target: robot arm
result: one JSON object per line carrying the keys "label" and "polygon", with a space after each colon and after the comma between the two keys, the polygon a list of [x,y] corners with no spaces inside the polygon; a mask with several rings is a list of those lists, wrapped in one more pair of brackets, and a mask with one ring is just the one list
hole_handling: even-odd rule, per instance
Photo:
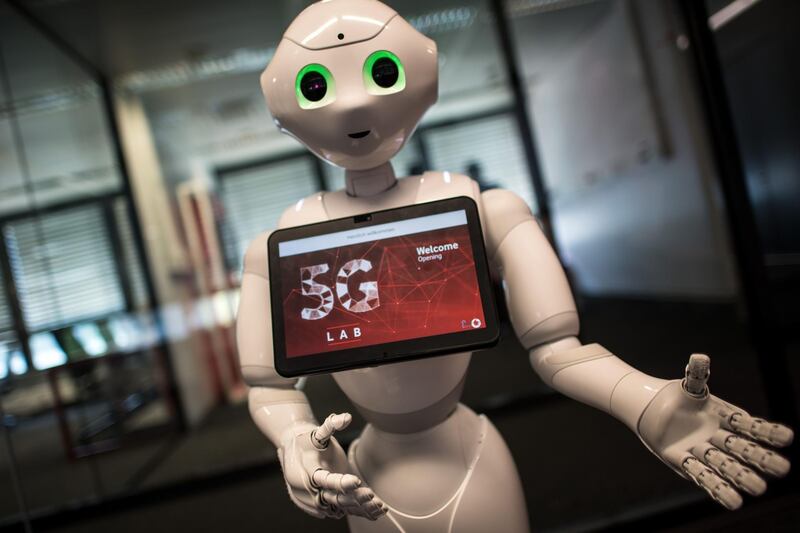
{"label": "robot arm", "polygon": [[[565,274],[555,254],[527,206],[519,197],[508,191],[493,189],[482,194],[482,202],[487,220],[487,251],[503,278],[506,299],[513,328],[524,347],[528,349],[533,367],[547,384],[573,398],[614,415],[634,430],[643,409],[666,382],[640,373],[596,343],[583,346],[577,338],[579,330],[579,319]],[[612,405],[612,393],[624,380],[627,401]],[[628,386],[628,382],[634,383],[634,379],[643,386]]]}
{"label": "robot arm", "polygon": [[237,342],[242,373],[245,380],[251,387],[249,394],[249,407],[251,415],[260,430],[276,446],[290,496],[297,506],[313,516],[320,518],[329,517],[340,518],[348,513],[374,520],[385,512],[385,506],[359,478],[347,472],[349,468],[346,455],[332,434],[346,428],[352,420],[350,413],[332,414],[320,425],[316,422],[305,394],[296,388],[297,380],[284,378],[275,372],[272,351],[270,299],[266,255],[267,234],[253,241],[246,254],[237,323]]}
{"label": "robot arm", "polygon": [[309,430],[314,429],[317,425],[305,395],[302,391],[295,388],[297,380],[285,379],[278,375],[273,366],[272,359],[272,343],[270,326],[269,287],[267,279],[247,269],[247,258],[243,276],[237,323],[237,342],[239,353],[241,370],[245,380],[251,387],[249,395],[249,403],[251,415],[259,428],[277,448],[281,448],[284,435],[304,429]]}
{"label": "robot arm", "polygon": [[690,359],[684,380],[663,380],[638,371],[598,344],[582,345],[578,339],[579,321],[568,283],[557,257],[525,203],[510,191],[490,190],[481,195],[486,223],[487,251],[502,275],[512,325],[523,346],[529,350],[532,366],[546,383],[564,394],[615,416],[637,434],[649,450],[682,476],[691,479],[728,509],[738,508],[743,502],[736,489],[755,495],[762,494],[767,485],[747,464],[769,475],[784,476],[790,468],[787,460],[755,442],[781,447],[791,443],[794,435],[789,428],[752,417],[743,410],[709,394],[706,382],[710,373],[710,361],[707,356],[696,354]]}

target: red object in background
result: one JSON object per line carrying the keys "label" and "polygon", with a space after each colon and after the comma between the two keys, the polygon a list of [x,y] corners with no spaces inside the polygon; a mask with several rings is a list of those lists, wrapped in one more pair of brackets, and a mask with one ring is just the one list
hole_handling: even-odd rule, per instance
{"label": "red object in background", "polygon": [[[287,357],[293,357],[444,334],[486,327],[470,241],[468,226],[462,225],[449,228],[432,230],[405,236],[282,257],[280,268]],[[343,278],[339,270],[354,260],[364,259],[372,265],[370,271],[356,270],[349,277]],[[360,288],[364,282],[377,282],[377,298],[365,299],[366,294]],[[308,268],[317,265],[328,265],[328,270],[312,276]],[[309,309],[307,315],[322,316],[317,319],[303,319],[303,308]],[[447,248],[441,251],[418,249],[430,246]],[[361,307],[369,309],[364,312],[353,312],[362,300]],[[317,290],[319,294],[303,295],[304,291]],[[342,296],[336,293],[346,289],[347,293]]]}

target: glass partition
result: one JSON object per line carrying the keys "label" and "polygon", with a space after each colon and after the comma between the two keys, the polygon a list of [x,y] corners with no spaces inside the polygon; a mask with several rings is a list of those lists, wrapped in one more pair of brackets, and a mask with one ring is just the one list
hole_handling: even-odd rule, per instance
{"label": "glass partition", "polygon": [[180,423],[168,378],[167,357],[151,305],[143,261],[109,125],[109,118],[99,83],[23,17],[4,7],[0,11],[0,234],[0,401],[2,405],[3,449],[1,465],[0,523],[19,521],[18,499],[7,494],[10,469],[7,457],[14,457],[22,498],[30,514],[50,512],[105,497],[127,488],[154,450],[144,436],[155,431],[163,435]]}
{"label": "glass partition", "polygon": [[256,162],[232,169],[222,170],[218,173],[220,198],[224,209],[224,216],[221,229],[221,235],[226,261],[231,271],[237,274],[241,271],[244,254],[251,240],[268,228],[277,227],[279,218],[285,209],[318,190],[320,181],[315,164],[311,155],[301,153],[295,157],[277,161],[260,163]]}
{"label": "glass partition", "polygon": [[[667,378],[680,378],[690,353],[700,350],[711,355],[715,369],[710,390],[752,410],[765,410],[765,393],[758,378],[759,360],[749,339],[749,324],[737,312],[741,304],[725,213],[696,79],[681,11],[677,3],[599,0],[586,2],[506,2],[522,85],[527,99],[540,165],[549,195],[556,241],[579,305],[582,342],[599,342],[637,369]],[[586,418],[592,435],[603,434],[602,443],[617,452],[584,467],[568,466],[581,451],[560,439],[560,468],[576,468],[585,471],[583,497],[551,501],[550,515],[531,519],[542,528],[559,527],[558,515],[602,529],[627,510],[654,506],[667,510],[704,497],[689,484],[678,483],[672,472],[646,460],[625,430]],[[637,471],[621,475],[615,470],[622,455],[638,463]]]}
{"label": "glass partition", "polygon": [[[47,521],[68,517],[70,508],[99,509],[98,526],[139,525],[141,506],[158,500],[159,518],[182,517],[181,502],[208,528],[221,529],[243,518],[281,530],[304,529],[303,515],[288,500],[275,451],[251,420],[237,359],[234,327],[243,255],[253,238],[275,227],[282,212],[310,194],[343,188],[343,171],[320,162],[294,139],[278,132],[261,94],[258,79],[290,21],[306,2],[233,2],[163,3],[22,2],[65,40],[57,46],[15,11],[0,9],[0,377],[3,428],[29,512]],[[765,404],[749,337],[696,83],[687,58],[682,17],[674,2],[580,1],[397,0],[388,2],[415,27],[438,42],[439,100],[392,163],[398,177],[434,170],[466,173],[485,190],[500,186],[516,192],[538,213],[528,158],[536,153],[547,189],[557,249],[570,279],[581,315],[581,341],[600,343],[643,371],[669,379],[681,376],[690,352],[709,352],[715,361],[714,391],[761,414]],[[639,515],[701,500],[703,495],[652,458],[629,431],[610,418],[555,394],[537,378],[513,331],[498,288],[502,333],[498,346],[473,356],[462,401],[490,417],[507,442],[520,470],[534,530],[609,528]],[[332,412],[353,412],[353,424],[338,436],[346,448],[365,423],[329,375],[300,380],[319,420]],[[20,521],[6,451],[0,453],[0,525]],[[65,45],[94,62],[105,78],[102,85],[60,48]],[[499,35],[498,5],[505,9],[510,35]],[[526,119],[535,133],[532,147],[518,131]],[[529,116],[512,85],[519,80]]]}
{"label": "glass partition", "polygon": [[[4,205],[0,205],[4,213],[35,207],[40,208],[56,203],[117,190],[121,187],[117,165],[114,160],[99,88],[78,66],[17,16],[9,13],[1,19],[4,46],[3,52],[7,81],[4,85],[14,114],[13,127],[9,115],[0,116],[0,136],[11,157],[5,164],[0,190]],[[25,148],[10,149],[21,140]]]}
{"label": "glass partition", "polygon": [[482,190],[499,187],[513,191],[526,201],[534,212],[536,205],[532,183],[526,162],[515,119],[511,112],[498,112],[487,116],[467,117],[453,123],[429,126],[421,132],[422,142],[426,143],[432,168],[452,171],[465,174],[478,181]]}

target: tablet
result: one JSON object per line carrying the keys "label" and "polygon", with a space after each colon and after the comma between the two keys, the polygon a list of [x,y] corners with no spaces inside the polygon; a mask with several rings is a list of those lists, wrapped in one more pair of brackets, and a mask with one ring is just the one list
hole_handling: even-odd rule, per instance
{"label": "tablet", "polygon": [[288,377],[371,366],[436,355],[474,350],[495,344],[499,337],[499,327],[477,206],[470,197],[457,197],[444,200],[376,212],[303,226],[277,230],[269,236],[268,249],[275,367],[279,374]]}

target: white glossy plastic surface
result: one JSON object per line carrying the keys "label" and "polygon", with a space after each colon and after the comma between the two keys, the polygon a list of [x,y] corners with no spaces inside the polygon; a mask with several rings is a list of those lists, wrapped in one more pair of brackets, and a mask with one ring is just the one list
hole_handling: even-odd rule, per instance
{"label": "white glossy plastic surface", "polygon": [[267,264],[267,241],[271,232],[265,232],[258,236],[251,242],[245,255],[239,307],[236,324],[237,328],[237,344],[239,352],[240,364],[244,379],[251,384],[267,384],[293,386],[296,381],[283,378],[275,373],[272,349],[273,343],[271,328],[260,327],[263,323],[271,323],[270,292]]}
{"label": "white glossy plastic surface", "polygon": [[[792,443],[793,433],[787,427],[774,424],[764,424],[757,433],[750,435],[728,431],[732,419],[749,416],[745,411],[710,394],[700,397],[687,393],[680,380],[675,380],[667,383],[646,407],[638,423],[637,431],[648,448],[678,473],[693,480],[713,498],[728,509],[737,509],[743,502],[736,488],[756,495],[764,492],[765,481],[755,474],[750,467],[772,476],[785,476],[789,470],[789,461],[746,437],[751,437],[773,446],[784,447]],[[777,434],[781,435],[776,441],[771,437]]]}
{"label": "white glossy plastic surface", "polygon": [[[301,509],[318,518],[328,517],[341,518],[346,514],[371,520],[375,520],[387,511],[382,501],[355,475],[346,473],[348,469],[347,459],[343,450],[334,437],[332,433],[345,429],[352,419],[350,415],[346,413],[328,417],[322,426],[316,427],[312,424],[300,423],[293,425],[282,434],[278,455],[280,460],[290,497]],[[315,434],[327,432],[324,443],[314,438]]]}
{"label": "white glossy plastic surface", "polygon": [[483,194],[483,205],[487,215],[487,246],[505,282],[505,297],[514,330],[524,347],[530,347],[578,333],[578,317],[566,277],[556,255],[524,201],[512,192],[501,190],[489,190]]}
{"label": "white glossy plastic surface", "polygon": [[318,2],[309,6],[297,16],[284,33],[284,37],[305,48],[316,50],[338,46],[348,45],[375,37],[396,14],[394,10],[382,3],[345,0],[334,2]]}
{"label": "white glossy plastic surface", "polygon": [[[469,364],[470,354],[455,354],[449,356],[424,359],[336,373],[334,378],[345,393],[357,406],[366,407],[370,412],[361,412],[368,420],[380,424],[371,413],[392,414],[414,413],[430,407],[445,398],[462,380]],[[363,213],[456,196],[469,196],[479,201],[477,184],[464,176],[455,174],[445,177],[443,173],[430,172],[420,177],[403,178],[379,196],[353,197],[342,191],[312,195],[286,210],[280,220],[280,227],[289,227],[355,215]],[[452,410],[457,402],[456,398],[451,400]]]}
{"label": "white glossy plastic surface", "polygon": [[437,532],[480,533],[495,530],[511,533],[528,532],[528,519],[520,480],[510,453],[501,436],[486,417],[477,415],[465,406],[460,405],[447,420],[436,426],[414,434],[400,435],[383,432],[371,426],[367,427],[359,440],[352,445],[348,453],[353,470],[381,496],[388,510],[387,516],[374,522],[349,517],[350,529],[357,533],[400,532]]}
{"label": "white glossy plastic surface", "polygon": [[[407,141],[423,113],[437,98],[436,46],[384,5],[368,0],[332,0],[306,8],[290,28],[260,80],[267,102],[280,128],[299,139],[324,160],[346,168],[346,190],[312,195],[287,208],[279,223],[282,228],[456,196],[469,196],[477,202],[490,259],[502,275],[512,324],[523,345],[530,350],[531,365],[547,383],[567,395],[616,416],[638,434],[645,446],[681,475],[694,481],[724,506],[736,509],[741,503],[738,489],[754,494],[763,493],[764,481],[744,463],[772,476],[788,473],[788,461],[749,439],[775,446],[788,446],[794,435],[789,428],[761,420],[701,390],[708,376],[703,371],[690,372],[692,395],[677,381],[667,381],[642,374],[597,344],[580,345],[578,317],[566,277],[557,257],[524,202],[509,191],[493,190],[481,194],[475,181],[444,170],[396,180],[388,161]],[[266,233],[255,238],[246,255],[237,331],[243,375],[251,386],[250,410],[259,428],[278,449],[291,499],[302,509],[318,517],[347,517],[353,531],[488,531],[502,523],[505,532],[528,530],[521,484],[507,448],[491,424],[457,403],[471,356],[465,353],[338,373],[333,378],[370,424],[350,451],[350,464],[332,434],[349,424],[349,415],[332,416],[318,429],[305,394],[275,372],[271,342]],[[407,76],[404,90],[379,96],[366,91],[362,70],[367,55],[385,49],[401,58]],[[303,110],[298,103],[294,84],[301,68],[312,63],[326,65],[335,80],[335,98],[325,105]],[[347,134],[366,130],[370,133],[356,140]]]}
{"label": "white glossy plastic surface", "polygon": [[[290,27],[290,34],[280,41],[274,57],[261,77],[261,87],[273,117],[281,129],[299,140],[324,161],[352,170],[372,169],[386,162],[398,152],[409,138],[423,114],[438,98],[437,49],[434,42],[420,33],[399,16],[389,17],[390,9],[380,3],[367,0],[344,0],[312,5],[303,12]],[[399,58],[405,69],[405,87],[399,92],[387,95],[370,94],[364,82],[363,67],[369,55],[380,50],[389,50]],[[296,79],[302,68],[311,64],[321,64],[330,71],[335,85],[333,102],[315,109],[301,109],[296,96]],[[356,140],[347,135],[368,130],[370,134]],[[320,49],[309,49],[311,45],[325,45]],[[338,34],[345,35],[340,44]]]}

